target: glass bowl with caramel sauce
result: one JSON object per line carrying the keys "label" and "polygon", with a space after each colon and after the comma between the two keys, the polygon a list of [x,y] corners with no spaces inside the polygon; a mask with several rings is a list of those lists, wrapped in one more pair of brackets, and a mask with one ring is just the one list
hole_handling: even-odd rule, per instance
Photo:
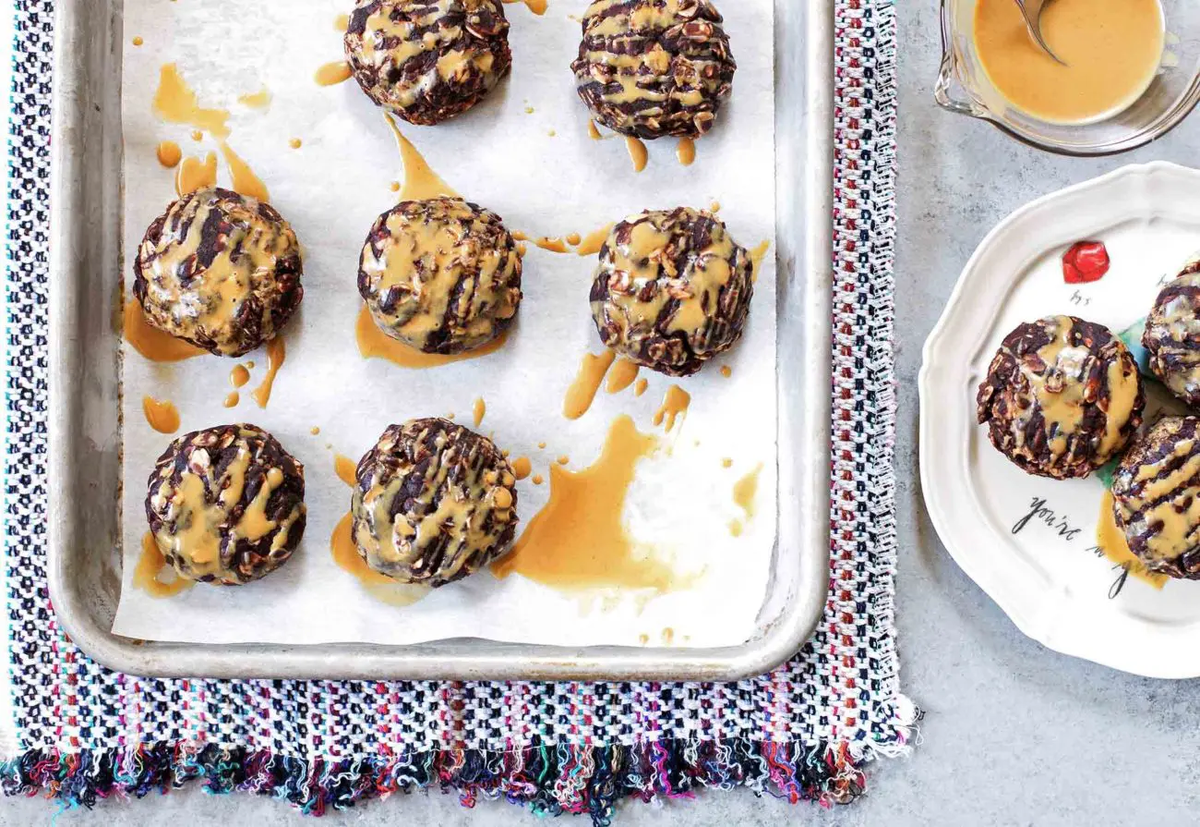
{"label": "glass bowl with caramel sauce", "polygon": [[1040,49],[1030,36],[1014,0],[941,0],[943,58],[934,96],[938,104],[950,111],[987,120],[1016,138],[1039,148],[1067,155],[1090,156],[1126,152],[1162,136],[1187,116],[1200,100],[1200,3],[1195,0],[1050,0],[1042,16],[1042,32],[1047,43],[1066,65],[1060,64]]}

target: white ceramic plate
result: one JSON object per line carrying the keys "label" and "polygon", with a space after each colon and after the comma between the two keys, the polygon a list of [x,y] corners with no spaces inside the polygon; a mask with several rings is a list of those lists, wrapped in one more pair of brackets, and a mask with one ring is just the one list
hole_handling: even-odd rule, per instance
{"label": "white ceramic plate", "polygon": [[[964,270],[942,316],[926,343],[920,379],[920,465],[925,502],[938,535],[959,565],[1001,607],[1024,633],[1053,649],[1122,670],[1153,677],[1200,677],[1200,582],[1170,581],[1160,590],[1130,577],[1113,596],[1121,570],[1097,551],[1095,537],[1104,485],[1096,476],[1083,480],[1057,481],[1025,475],[990,445],[984,428],[976,424],[976,390],[1004,336],[1019,323],[1054,314],[1069,314],[1106,325],[1117,334],[1146,316],[1161,286],[1200,245],[1200,171],[1165,163],[1129,167],[1044,197],[1011,214],[984,239]],[[1111,270],[1100,281],[1082,285],[1065,284],[1060,257],[1073,243],[1083,240],[1103,240],[1111,256]],[[1150,381],[1146,417],[1152,423],[1163,406],[1174,407],[1164,389]]]}

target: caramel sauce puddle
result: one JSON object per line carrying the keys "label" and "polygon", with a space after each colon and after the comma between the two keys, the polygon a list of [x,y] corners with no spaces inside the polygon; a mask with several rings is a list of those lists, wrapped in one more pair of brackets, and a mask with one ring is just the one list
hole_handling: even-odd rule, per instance
{"label": "caramel sauce puddle", "polygon": [[574,473],[560,466],[550,466],[550,499],[541,511],[534,516],[508,556],[492,565],[492,571],[501,579],[516,573],[547,586],[564,589],[617,587],[665,592],[680,586],[670,566],[652,557],[630,537],[623,521],[623,512],[638,462],[652,455],[659,445],[658,437],[640,433],[629,416],[623,415],[613,421],[601,455],[591,467]]}

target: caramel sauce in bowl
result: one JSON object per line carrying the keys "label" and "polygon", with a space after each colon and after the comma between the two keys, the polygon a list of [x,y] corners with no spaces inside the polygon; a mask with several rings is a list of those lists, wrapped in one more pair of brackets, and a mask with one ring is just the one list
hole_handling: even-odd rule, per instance
{"label": "caramel sauce in bowl", "polygon": [[1200,101],[1200,5],[1191,0],[1053,0],[1042,15],[1042,31],[1050,47],[1068,64],[1064,67],[1042,52],[1032,41],[1012,0],[941,0],[943,59],[933,96],[939,105],[952,112],[986,120],[1025,143],[1053,152],[1078,156],[1106,155],[1130,150],[1162,136],[1179,123]]}

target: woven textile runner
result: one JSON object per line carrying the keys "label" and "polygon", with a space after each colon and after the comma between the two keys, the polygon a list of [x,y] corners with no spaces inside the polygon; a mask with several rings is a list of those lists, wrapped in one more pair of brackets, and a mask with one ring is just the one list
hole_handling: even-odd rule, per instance
{"label": "woven textile runner", "polygon": [[45,794],[87,807],[110,794],[142,795],[199,780],[215,792],[245,791],[284,798],[311,814],[349,806],[363,798],[422,787],[454,788],[468,806],[480,797],[503,797],[545,813],[586,813],[603,825],[621,798],[686,795],[698,789],[742,786],[792,799],[846,802],[864,790],[863,762],[906,750],[913,708],[899,693],[893,622],[894,594],[892,272],[895,94],[894,8],[891,0],[838,0],[836,25],[835,404],[831,591],[823,621],[810,644],[788,664],[761,678],[729,684],[455,683],[154,680],[113,673],[78,652],[58,627],[47,593],[45,573],[47,417],[47,236],[53,0],[16,0],[8,147],[4,341],[6,349],[5,560],[9,664],[6,693],[0,685],[0,743],[3,787],[10,794]]}

